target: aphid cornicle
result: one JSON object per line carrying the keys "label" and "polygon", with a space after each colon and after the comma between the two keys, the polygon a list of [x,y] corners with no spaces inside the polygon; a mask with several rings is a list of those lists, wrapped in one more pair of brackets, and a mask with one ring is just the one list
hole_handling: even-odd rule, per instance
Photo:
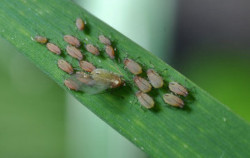
{"label": "aphid cornicle", "polygon": [[169,84],[169,88],[173,93],[184,96],[186,97],[188,94],[188,93],[187,89],[183,86],[176,82],[170,82]]}
{"label": "aphid cornicle", "polygon": [[141,72],[142,74],[142,67],[137,63],[131,59],[127,58],[124,60],[124,64],[127,69],[132,73],[136,75],[140,74]]}
{"label": "aphid cornicle", "polygon": [[141,105],[148,109],[150,109],[154,107],[154,100],[147,94],[140,91],[139,90],[136,94],[137,97]]}
{"label": "aphid cornicle", "polygon": [[71,90],[79,91],[77,90],[79,90],[79,86],[74,80],[68,79],[64,81],[64,85]]}
{"label": "aphid cornicle", "polygon": [[86,61],[81,60],[83,61],[79,61],[79,65],[84,71],[91,72],[97,68],[91,63]]}
{"label": "aphid cornicle", "polygon": [[141,77],[137,76],[135,76],[134,79],[134,81],[137,86],[141,91],[146,93],[150,91],[152,88],[152,87],[149,82],[145,79]]}
{"label": "aphid cornicle", "polygon": [[147,75],[149,80],[151,84],[154,88],[160,88],[162,87],[164,82],[163,81],[162,77],[154,70],[153,69],[149,69],[148,71],[147,69]]}
{"label": "aphid cornicle", "polygon": [[34,40],[35,38],[35,42],[36,40],[38,43],[45,44],[46,44],[48,40],[46,37],[40,36],[35,36]]}
{"label": "aphid cornicle", "polygon": [[91,44],[87,44],[86,46],[86,50],[91,53],[95,55],[99,55],[100,53],[98,49],[98,48]]}
{"label": "aphid cornicle", "polygon": [[107,45],[105,49],[106,52],[111,59],[114,59],[115,57],[115,53],[113,47],[109,45]]}
{"label": "aphid cornicle", "polygon": [[168,93],[163,95],[163,99],[165,102],[166,103],[172,106],[177,107],[183,108],[184,107],[184,103],[183,100],[176,96],[172,94]]}
{"label": "aphid cornicle", "polygon": [[61,52],[60,48],[56,45],[52,43],[47,43],[46,45],[47,49],[51,51],[51,52],[56,54],[59,55],[61,54]]}
{"label": "aphid cornicle", "polygon": [[76,47],[80,47],[80,45],[81,45],[79,40],[75,37],[70,35],[65,35],[64,38],[65,41],[71,45]]}
{"label": "aphid cornicle", "polygon": [[76,25],[79,31],[80,30],[84,30],[85,25],[83,20],[81,18],[77,18],[76,21]]}
{"label": "aphid cornicle", "polygon": [[72,66],[70,65],[72,64],[70,64],[66,61],[62,59],[59,59],[58,62],[58,67],[69,74],[73,74],[74,71]]}
{"label": "aphid cornicle", "polygon": [[83,56],[80,50],[73,46],[69,46],[69,44],[66,48],[67,53],[74,58],[79,59],[77,60],[82,60],[83,58]]}
{"label": "aphid cornicle", "polygon": [[99,37],[99,41],[104,44],[107,45],[111,45],[111,43],[110,39],[109,39],[103,35],[100,35]]}

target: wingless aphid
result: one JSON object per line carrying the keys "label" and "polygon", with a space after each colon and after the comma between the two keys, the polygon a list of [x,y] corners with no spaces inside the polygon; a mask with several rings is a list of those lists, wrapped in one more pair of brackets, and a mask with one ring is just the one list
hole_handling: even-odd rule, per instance
{"label": "wingless aphid", "polygon": [[145,79],[141,77],[137,76],[135,76],[134,79],[134,81],[137,86],[141,91],[146,93],[150,91],[152,88],[152,87],[149,82]]}
{"label": "wingless aphid", "polygon": [[132,73],[136,75],[140,74],[141,72],[142,74],[142,67],[136,62],[131,59],[127,58],[124,60],[124,64],[127,69]]}
{"label": "wingless aphid", "polygon": [[115,53],[113,47],[109,45],[107,45],[105,49],[106,52],[111,59],[114,59],[115,57]]}
{"label": "wingless aphid", "polygon": [[100,35],[99,37],[99,41],[104,44],[107,45],[111,45],[111,43],[110,39],[109,39],[103,35]]}
{"label": "wingless aphid", "polygon": [[137,97],[141,105],[146,108],[149,109],[154,107],[154,100],[147,94],[140,91],[139,90],[136,94]]}
{"label": "wingless aphid", "polygon": [[187,89],[183,86],[176,82],[170,82],[169,85],[169,89],[174,93],[179,95],[186,96],[188,95],[188,93]]}
{"label": "wingless aphid", "polygon": [[61,54],[61,52],[60,48],[56,45],[52,43],[47,43],[46,45],[47,49],[51,51],[51,52],[56,54],[59,55]]}
{"label": "wingless aphid", "polygon": [[90,74],[89,76],[88,74],[81,72],[77,73],[73,75],[69,78],[70,81],[74,81],[79,89],[77,90],[90,94],[94,94],[102,92],[108,89],[109,88],[116,88],[122,85],[124,82],[121,77],[121,76],[112,72],[110,72],[104,69],[94,69]]}
{"label": "wingless aphid", "polygon": [[80,30],[84,30],[85,25],[82,19],[81,18],[77,18],[76,21],[76,25],[79,31]]}
{"label": "wingless aphid", "polygon": [[163,99],[165,102],[166,103],[172,106],[177,107],[183,108],[184,107],[184,103],[183,100],[176,96],[172,94],[168,93],[163,95]]}
{"label": "wingless aphid", "polygon": [[91,72],[97,68],[91,63],[86,61],[81,60],[83,61],[79,61],[79,65],[84,71]]}
{"label": "wingless aphid", "polygon": [[35,36],[34,40],[35,38],[35,42],[36,40],[38,43],[45,44],[46,44],[48,40],[46,37],[40,36]]}
{"label": "wingless aphid", "polygon": [[80,45],[81,45],[79,40],[75,37],[70,35],[65,35],[64,38],[65,41],[71,45],[76,47],[80,47]]}
{"label": "wingless aphid", "polygon": [[98,49],[98,48],[91,44],[87,44],[86,46],[86,50],[91,53],[95,55],[99,55],[100,53]]}
{"label": "wingless aphid", "polygon": [[68,79],[64,81],[64,85],[71,90],[78,91],[79,89],[79,84],[76,84],[78,83],[73,80],[69,79]]}
{"label": "wingless aphid", "polygon": [[69,44],[66,48],[67,53],[74,58],[79,59],[77,60],[82,60],[83,58],[83,56],[80,50],[73,46],[69,46]]}
{"label": "wingless aphid", "polygon": [[151,84],[154,88],[161,88],[163,85],[163,80],[161,76],[154,70],[153,69],[149,69],[148,71],[147,69],[147,75],[149,80]]}
{"label": "wingless aphid", "polygon": [[70,64],[66,61],[62,59],[59,59],[58,62],[58,67],[69,74],[73,74],[74,71],[72,66],[70,65],[72,64]]}

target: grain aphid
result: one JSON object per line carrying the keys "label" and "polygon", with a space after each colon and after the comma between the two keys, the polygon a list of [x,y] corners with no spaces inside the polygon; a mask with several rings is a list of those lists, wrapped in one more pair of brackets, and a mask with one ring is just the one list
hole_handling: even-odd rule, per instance
{"label": "grain aphid", "polygon": [[52,43],[47,43],[46,45],[47,49],[53,53],[57,54],[58,55],[62,54],[61,53],[61,52],[60,48],[56,45]]}
{"label": "grain aphid", "polygon": [[142,106],[148,109],[150,109],[154,107],[154,103],[155,104],[153,99],[147,94],[140,91],[139,90],[136,94],[136,96],[138,99],[138,100]]}
{"label": "grain aphid", "polygon": [[76,37],[69,35],[65,35],[64,38],[65,41],[71,45],[76,47],[80,47],[81,46],[80,42]]}
{"label": "grain aphid", "polygon": [[99,37],[99,41],[104,44],[107,45],[111,45],[111,43],[110,39],[109,39],[103,35],[100,35]]}
{"label": "grain aphid", "polygon": [[72,66],[70,65],[72,64],[70,64],[66,61],[62,59],[59,59],[58,62],[58,67],[62,70],[68,73],[69,74],[73,74],[74,70]]}
{"label": "grain aphid", "polygon": [[147,71],[147,75],[149,80],[151,84],[154,88],[160,88],[162,87],[164,82],[163,81],[162,77],[154,70],[152,69],[148,69]]}
{"label": "grain aphid", "polygon": [[73,46],[68,45],[66,48],[67,53],[72,57],[78,59],[78,60],[82,60],[83,58],[83,56],[80,50]]}
{"label": "grain aphid", "polygon": [[166,103],[172,106],[182,108],[184,107],[184,103],[183,100],[176,96],[172,94],[168,93],[163,95],[163,99],[165,102]]}
{"label": "grain aphid", "polygon": [[91,53],[95,55],[99,55],[100,53],[98,49],[98,48],[91,44],[87,44],[86,46],[86,50]]}
{"label": "grain aphid", "polygon": [[79,90],[79,86],[74,80],[68,79],[64,81],[64,85],[71,90],[79,91],[77,90]]}
{"label": "grain aphid", "polygon": [[83,60],[81,61],[79,61],[79,65],[84,71],[91,72],[97,68],[91,63]]}
{"label": "grain aphid", "polygon": [[78,29],[79,30],[84,30],[85,25],[83,20],[81,18],[77,18],[76,21],[76,26]]}
{"label": "grain aphid", "polygon": [[48,41],[49,40],[45,37],[41,36],[36,36],[35,35],[34,40],[41,44],[46,44]]}
{"label": "grain aphid", "polygon": [[170,82],[169,85],[170,92],[171,91],[176,94],[181,95],[186,97],[188,94],[188,93],[187,89],[183,86],[176,82]]}
{"label": "grain aphid", "polygon": [[137,76],[135,76],[134,79],[134,81],[137,86],[141,91],[146,93],[150,91],[151,91],[152,87],[149,82],[145,79],[141,77]]}
{"label": "grain aphid", "polygon": [[131,59],[127,58],[124,60],[124,64],[127,69],[132,73],[136,75],[143,73],[142,72],[142,67],[136,62]]}
{"label": "grain aphid", "polygon": [[105,51],[111,59],[114,59],[115,57],[115,53],[113,47],[109,45],[107,45],[105,49]]}

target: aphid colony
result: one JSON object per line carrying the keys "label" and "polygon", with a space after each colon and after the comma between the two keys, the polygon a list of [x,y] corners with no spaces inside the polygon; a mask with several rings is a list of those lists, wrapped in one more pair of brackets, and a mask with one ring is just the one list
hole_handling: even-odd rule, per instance
{"label": "aphid colony", "polygon": [[[80,49],[81,44],[80,40],[75,37],[71,35],[66,35],[62,38],[69,44],[66,48],[67,54],[76,59],[79,60],[79,67],[84,71],[78,71],[74,73],[74,69],[72,65],[68,62],[63,59],[59,59],[57,63],[58,67],[65,72],[71,75],[69,78],[64,81],[64,85],[70,89],[76,91],[82,91],[90,94],[94,94],[99,93],[109,88],[116,88],[124,85],[124,81],[120,75],[114,73],[104,69],[97,68],[91,63],[85,60],[83,60],[84,56]],[[125,58],[123,62],[126,69],[131,72],[134,76],[133,80],[139,91],[135,94],[138,100],[143,107],[150,109],[154,107],[155,103],[153,99],[148,93],[154,88],[162,88],[164,84],[163,78],[153,69],[148,69],[146,73],[148,80],[138,75],[143,74],[143,70],[140,64],[131,59]],[[184,102],[179,96],[187,97],[188,93],[186,88],[180,84],[176,82],[170,82],[168,86],[169,90],[173,93],[167,93],[163,95],[164,102],[172,106],[182,108],[184,107]],[[53,53],[57,55],[61,55],[61,50],[58,46],[53,43],[48,42],[48,38],[41,36],[36,36],[34,40],[42,44],[46,44],[47,49]],[[99,42],[105,45],[105,51],[110,59],[115,59],[115,51],[109,38],[108,38],[103,35],[98,36]],[[92,44],[86,44],[85,49],[90,53],[97,56],[101,53],[98,48]],[[76,26],[78,30],[83,31],[85,27],[85,22],[80,18],[76,18]]]}

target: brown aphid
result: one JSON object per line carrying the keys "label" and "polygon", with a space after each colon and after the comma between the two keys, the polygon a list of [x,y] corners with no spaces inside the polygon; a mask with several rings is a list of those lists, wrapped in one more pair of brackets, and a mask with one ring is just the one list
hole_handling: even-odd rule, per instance
{"label": "brown aphid", "polygon": [[154,100],[147,94],[140,91],[139,90],[136,94],[137,97],[141,105],[148,109],[150,109],[154,107]]}
{"label": "brown aphid", "polygon": [[142,67],[136,62],[131,59],[127,58],[124,60],[124,64],[127,69],[132,73],[136,75],[140,74],[141,72],[142,74]]}
{"label": "brown aphid", "polygon": [[79,59],[77,60],[82,60],[83,58],[83,56],[80,50],[73,46],[69,46],[69,44],[66,48],[67,53],[74,58]]}
{"label": "brown aphid", "polygon": [[95,55],[99,55],[100,53],[98,49],[98,48],[91,44],[87,44],[86,46],[86,50],[91,53]]}
{"label": "brown aphid", "polygon": [[111,59],[114,59],[115,57],[115,53],[113,47],[109,45],[107,45],[105,49],[106,52]]}
{"label": "brown aphid", "polygon": [[170,82],[169,84],[169,88],[173,93],[184,96],[186,97],[188,94],[188,93],[187,89],[178,83],[176,82]]}
{"label": "brown aphid", "polygon": [[169,94],[164,94],[163,96],[163,100],[166,101],[164,102],[172,106],[177,107],[183,108],[184,107],[184,103],[183,100],[176,96],[172,94],[168,93]]}
{"label": "brown aphid", "polygon": [[151,84],[154,88],[160,88],[162,87],[164,82],[163,81],[162,77],[154,70],[152,69],[148,69],[147,71],[147,75],[149,80]]}
{"label": "brown aphid", "polygon": [[69,74],[73,74],[74,71],[72,66],[70,65],[72,64],[70,64],[66,61],[62,59],[59,59],[58,62],[58,67]]}
{"label": "brown aphid", "polygon": [[79,89],[79,85],[74,81],[70,79],[68,79],[64,81],[64,85],[70,89],[71,90],[73,90],[78,91]]}
{"label": "brown aphid", "polygon": [[75,37],[70,35],[65,35],[64,38],[65,41],[71,45],[76,47],[80,47],[80,45],[81,45],[79,40]]}
{"label": "brown aphid", "polygon": [[97,68],[91,63],[86,61],[81,60],[83,61],[79,61],[79,65],[84,71],[91,72]]}
{"label": "brown aphid", "polygon": [[75,74],[77,81],[81,81],[80,82],[85,84],[90,85],[90,84],[93,80],[91,76],[88,74],[84,72],[76,72],[76,76]]}
{"label": "brown aphid", "polygon": [[46,45],[47,49],[56,54],[59,55],[61,54],[61,52],[60,48],[56,45],[52,43],[47,43]]}
{"label": "brown aphid", "polygon": [[34,40],[35,38],[35,42],[36,40],[38,43],[45,44],[46,44],[48,40],[46,37],[40,36],[35,36]]}
{"label": "brown aphid", "polygon": [[109,39],[103,35],[100,35],[99,37],[99,41],[104,44],[107,45],[111,45],[111,43],[110,39]]}
{"label": "brown aphid", "polygon": [[137,76],[135,76],[134,79],[134,81],[137,86],[141,91],[146,93],[150,91],[152,88],[152,87],[149,82],[145,79],[141,77]]}
{"label": "brown aphid", "polygon": [[77,18],[76,21],[76,25],[79,30],[84,30],[85,25],[83,20],[81,18]]}

